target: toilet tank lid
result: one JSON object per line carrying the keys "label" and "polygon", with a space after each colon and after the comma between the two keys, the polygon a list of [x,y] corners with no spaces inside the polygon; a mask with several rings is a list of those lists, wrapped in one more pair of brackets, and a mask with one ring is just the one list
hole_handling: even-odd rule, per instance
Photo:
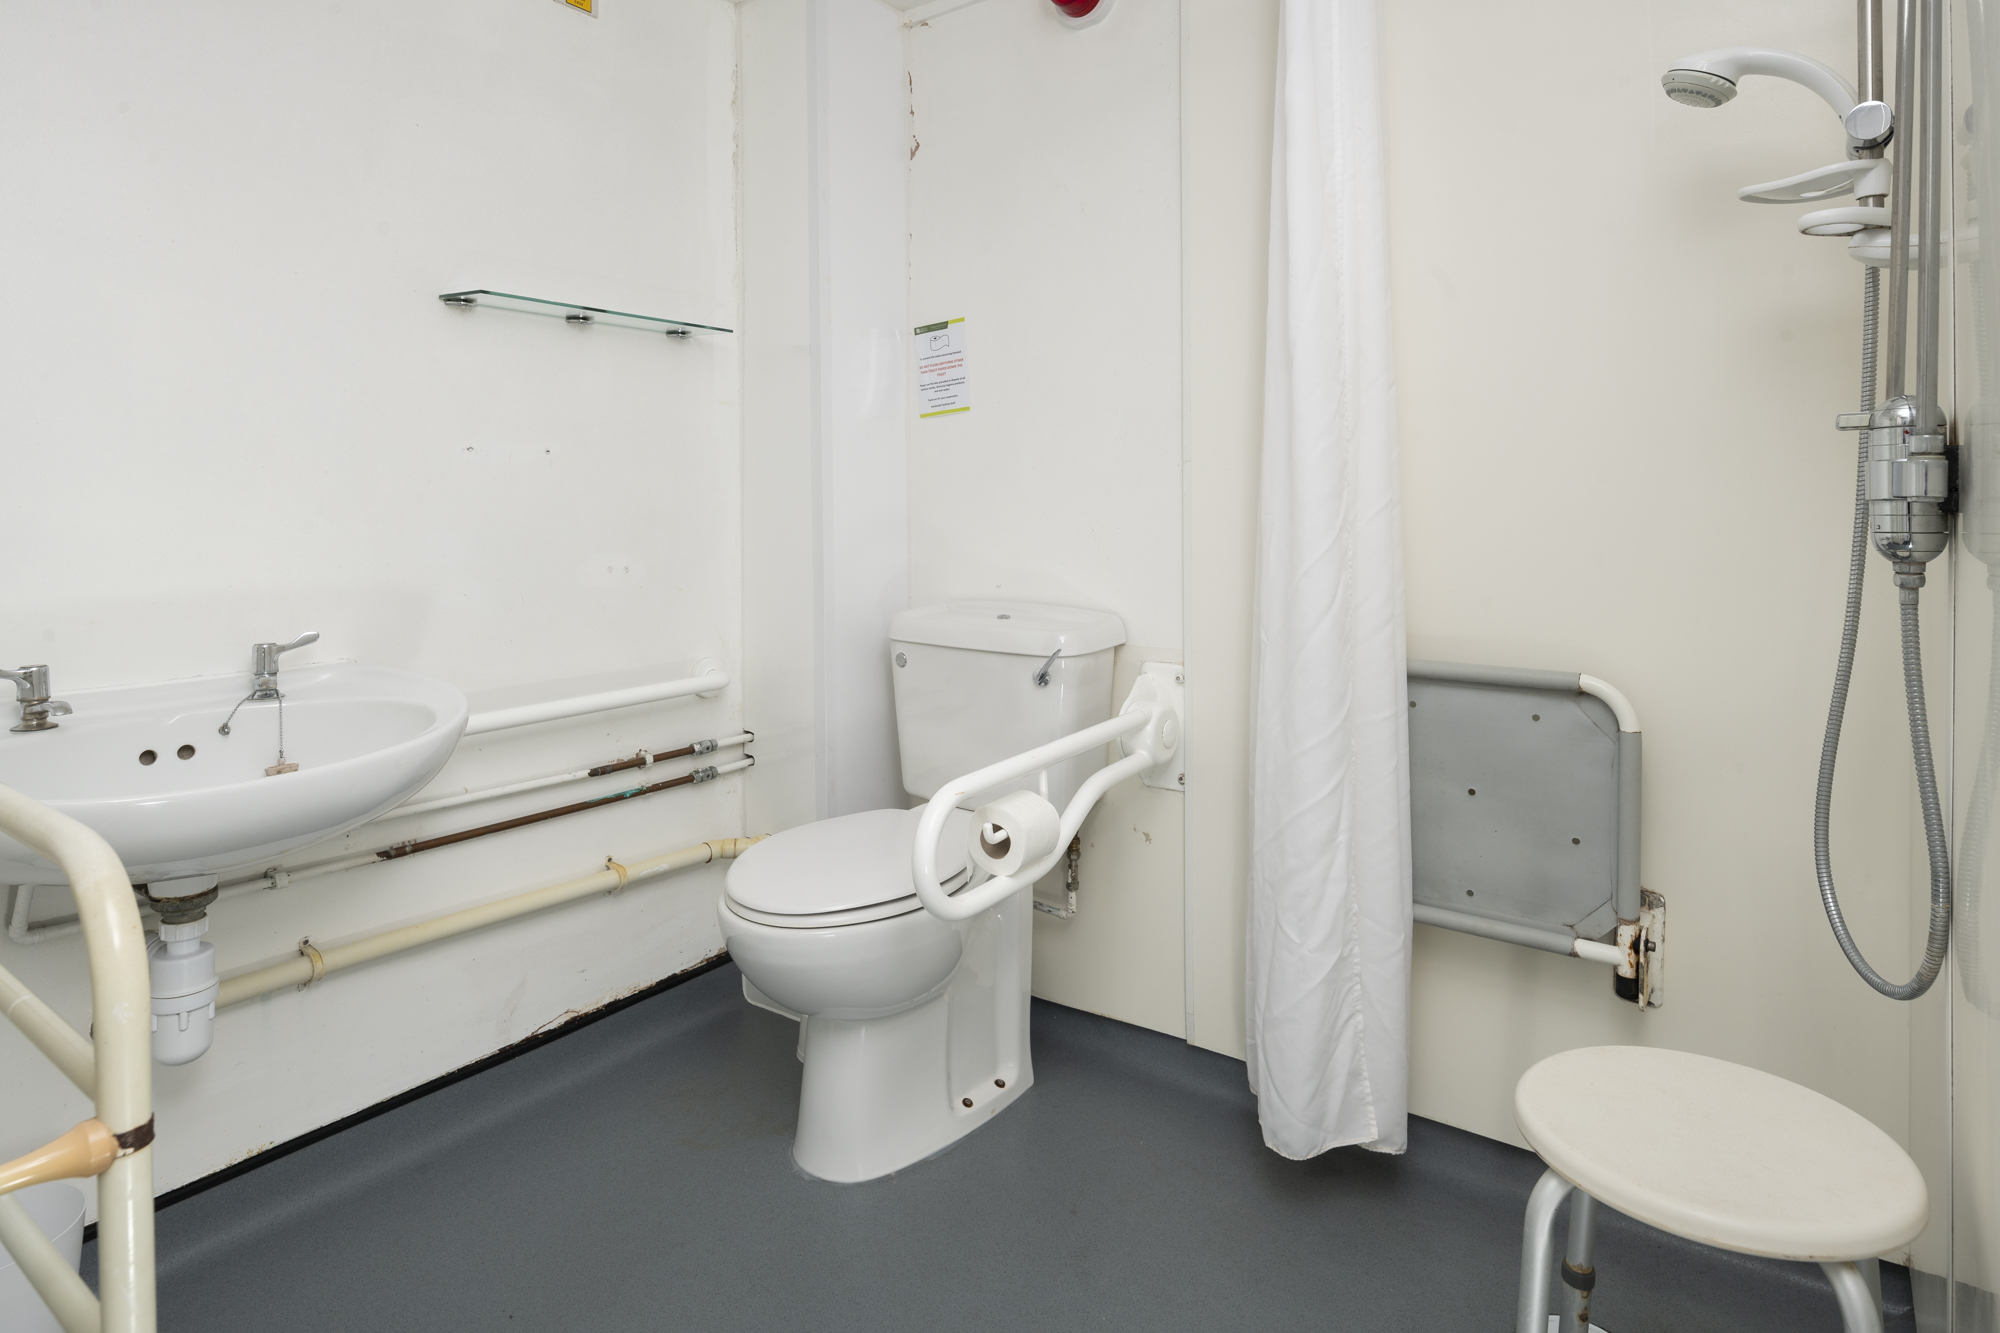
{"label": "toilet tank lid", "polygon": [[1126,642],[1125,626],[1117,615],[1104,611],[1044,604],[998,601],[956,601],[903,611],[891,619],[890,638],[894,641],[1040,657],[1060,650],[1066,656],[1079,656],[1112,648]]}

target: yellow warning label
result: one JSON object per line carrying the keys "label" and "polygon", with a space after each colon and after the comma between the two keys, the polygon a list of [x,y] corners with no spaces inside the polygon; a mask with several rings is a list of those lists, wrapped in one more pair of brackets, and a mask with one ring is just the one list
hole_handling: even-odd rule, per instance
{"label": "yellow warning label", "polygon": [[569,6],[594,15],[594,0],[563,0]]}

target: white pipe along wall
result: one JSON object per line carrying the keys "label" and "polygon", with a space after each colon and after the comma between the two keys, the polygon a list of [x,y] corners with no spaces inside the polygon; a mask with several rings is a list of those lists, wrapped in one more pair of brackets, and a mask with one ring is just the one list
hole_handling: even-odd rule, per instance
{"label": "white pipe along wall", "polygon": [[[503,7],[449,0],[418,13],[382,0],[245,13],[218,0],[191,0],[172,12],[0,13],[0,145],[25,190],[1,221],[0,240],[39,263],[8,272],[7,299],[49,313],[34,332],[0,330],[0,347],[18,373],[0,413],[9,432],[94,463],[91,484],[0,494],[0,514],[21,546],[5,652],[49,664],[57,691],[247,671],[251,645],[316,625],[320,643],[286,655],[285,669],[339,659],[408,668],[453,683],[479,715],[701,677],[701,662],[742,663],[738,348],[734,334],[684,338],[440,305],[438,293],[487,288],[739,328],[734,109],[737,13],[727,0],[607,7],[596,18],[553,3]],[[559,1020],[694,966],[721,947],[712,909],[723,866],[707,865],[384,959],[337,985],[274,993],[217,1015],[217,1055],[155,1073],[158,1187],[170,1189],[467,1064]],[[206,937],[227,969],[296,956],[301,936],[337,943],[457,912],[487,894],[558,884],[591,867],[743,834],[743,772],[700,785],[221,903]],[[437,796],[583,770],[622,754],[745,731],[743,686],[468,736],[430,790]],[[0,1161],[87,1115],[89,1103],[10,1026],[0,1033]],[[532,789],[359,831],[296,857],[333,861],[558,803]],[[92,1013],[80,938],[23,947],[0,938],[0,964],[79,1030]],[[41,889],[34,909],[47,919],[70,914],[67,891]],[[518,66],[542,78],[493,79]]]}

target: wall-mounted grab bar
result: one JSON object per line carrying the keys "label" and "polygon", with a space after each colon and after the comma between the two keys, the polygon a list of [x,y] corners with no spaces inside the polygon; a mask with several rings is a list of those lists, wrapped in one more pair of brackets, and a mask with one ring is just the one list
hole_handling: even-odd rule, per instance
{"label": "wall-mounted grab bar", "polygon": [[[965,920],[982,913],[1039,879],[1061,859],[1096,802],[1116,783],[1162,765],[1177,753],[1182,732],[1180,681],[1184,668],[1165,668],[1174,685],[1165,685],[1149,664],[1116,717],[948,782],[931,798],[919,822],[912,853],[913,889],[927,911],[945,920]],[[1126,756],[1098,770],[1083,782],[1060,816],[1060,831],[1052,851],[1033,864],[949,894],[942,889],[937,871],[937,841],[950,813],[974,795],[1047,770],[1055,764],[1120,741]]]}
{"label": "wall-mounted grab bar", "polygon": [[539,723],[694,695],[706,695],[718,692],[729,685],[732,677],[718,666],[710,666],[696,676],[649,685],[472,714],[468,719],[463,735],[472,736]]}

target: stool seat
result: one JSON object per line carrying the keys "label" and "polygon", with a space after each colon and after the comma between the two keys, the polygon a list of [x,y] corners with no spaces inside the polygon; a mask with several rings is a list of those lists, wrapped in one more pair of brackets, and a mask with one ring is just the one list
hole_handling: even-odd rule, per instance
{"label": "stool seat", "polygon": [[1829,1263],[1857,1260],[1901,1250],[1924,1229],[1929,1212],[1925,1180],[1905,1151],[1873,1123],[1825,1096],[1769,1074],[1705,1056],[1657,1048],[1609,1046],[1571,1050],[1545,1059],[1526,1072],[1516,1087],[1516,1115],[1524,1137],[1548,1166],[1578,1189],[1639,1222],[1719,1248],[1768,1257]]}

